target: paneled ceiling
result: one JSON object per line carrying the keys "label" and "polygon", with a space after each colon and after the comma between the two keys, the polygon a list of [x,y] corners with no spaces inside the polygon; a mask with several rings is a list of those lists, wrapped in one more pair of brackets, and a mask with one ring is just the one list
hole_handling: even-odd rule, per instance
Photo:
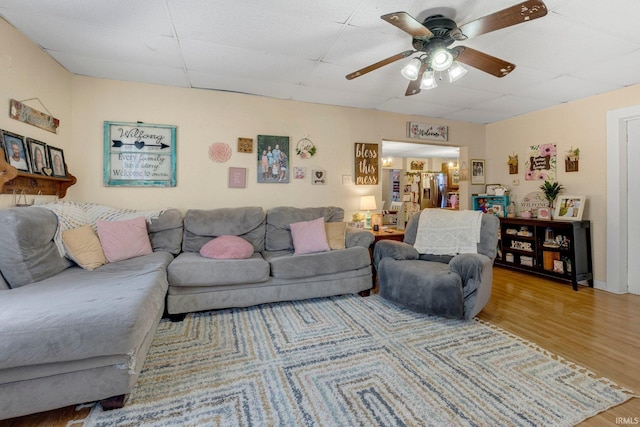
{"label": "paneled ceiling", "polygon": [[504,78],[497,78],[470,67],[466,76],[454,83],[443,82],[435,89],[408,97],[404,95],[408,82],[399,74],[409,57],[350,81],[344,78],[347,74],[397,53],[411,49],[411,36],[379,18],[384,14],[404,10],[420,21],[438,12],[455,20],[459,25],[519,3],[512,0],[477,1],[473,0],[396,0],[267,0],[0,0],[0,15],[41,47],[67,69],[75,74],[111,79],[244,93],[274,98],[402,113],[478,123],[490,123],[574,100],[640,83],[640,32],[637,27],[640,14],[640,0],[545,0],[549,14],[542,18],[455,43],[476,49],[516,64],[516,69]]}

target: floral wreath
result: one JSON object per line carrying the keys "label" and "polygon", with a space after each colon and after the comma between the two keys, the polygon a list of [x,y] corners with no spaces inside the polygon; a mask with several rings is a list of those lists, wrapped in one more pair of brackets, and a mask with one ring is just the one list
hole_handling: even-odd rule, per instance
{"label": "floral wreath", "polygon": [[296,154],[298,155],[303,159],[307,158],[312,157],[316,154],[317,150],[315,146],[312,141],[307,138],[302,138],[297,142],[296,147]]}

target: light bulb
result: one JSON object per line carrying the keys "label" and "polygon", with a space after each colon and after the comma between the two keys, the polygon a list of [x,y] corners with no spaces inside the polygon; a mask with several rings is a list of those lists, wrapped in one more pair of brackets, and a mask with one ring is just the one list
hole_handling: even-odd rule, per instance
{"label": "light bulb", "polygon": [[438,71],[443,71],[450,67],[453,62],[453,58],[452,54],[445,49],[439,49],[432,54],[431,67],[432,69]]}

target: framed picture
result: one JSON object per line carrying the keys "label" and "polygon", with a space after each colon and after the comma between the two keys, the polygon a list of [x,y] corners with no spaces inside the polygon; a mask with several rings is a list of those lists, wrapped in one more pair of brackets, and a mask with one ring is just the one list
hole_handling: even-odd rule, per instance
{"label": "framed picture", "polygon": [[382,227],[383,225],[383,214],[381,213],[371,213],[371,225],[374,226]]}
{"label": "framed picture", "polygon": [[550,209],[547,207],[539,207],[537,211],[537,217],[540,219],[549,219],[550,217]]}
{"label": "framed picture", "polygon": [[481,159],[471,159],[471,185],[481,184],[485,185],[485,160]]}
{"label": "framed picture", "polygon": [[51,165],[52,172],[52,176],[57,177],[67,177],[66,164],[64,158],[63,150],[48,145],[48,152]]}
{"label": "framed picture", "polygon": [[10,165],[14,167],[20,171],[29,173],[31,171],[29,162],[28,151],[25,144],[23,136],[10,132],[4,130],[0,130],[2,142],[1,143],[3,149],[4,149],[6,161],[10,163]]}
{"label": "framed picture", "polygon": [[258,135],[257,141],[258,165],[258,170],[257,183],[289,183],[289,137],[283,136]]}
{"label": "framed picture", "polygon": [[176,172],[176,144],[177,126],[171,125],[104,121],[103,128],[104,151],[103,176],[103,181],[106,186],[152,187],[176,187],[177,183]]}
{"label": "framed picture", "polygon": [[574,221],[578,221],[582,220],[586,199],[586,195],[559,195],[555,201],[555,213],[554,218],[555,220]]}
{"label": "framed picture", "polygon": [[295,167],[293,168],[294,172],[294,179],[304,179],[306,176],[306,167]]}
{"label": "framed picture", "polygon": [[229,167],[229,177],[228,188],[246,188],[246,168],[234,167]]}
{"label": "framed picture", "polygon": [[27,144],[29,152],[29,156],[31,161],[31,172],[35,174],[51,175],[51,171],[48,157],[47,152],[46,144],[40,141],[35,140],[27,137]]}
{"label": "framed picture", "polygon": [[326,171],[324,170],[312,170],[312,176],[311,174],[312,184],[317,185],[325,185],[326,183]]}

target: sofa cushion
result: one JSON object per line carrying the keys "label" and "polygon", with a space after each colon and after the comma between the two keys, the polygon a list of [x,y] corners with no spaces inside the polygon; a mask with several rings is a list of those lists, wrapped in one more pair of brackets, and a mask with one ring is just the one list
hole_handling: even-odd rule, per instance
{"label": "sofa cushion", "polygon": [[87,270],[92,270],[103,265],[107,262],[100,241],[90,225],[86,225],[62,232],[62,237],[68,256],[81,267]]}
{"label": "sofa cushion", "polygon": [[291,233],[295,255],[301,255],[311,253],[322,252],[330,250],[327,240],[327,236],[324,226],[324,218],[321,217],[310,221],[304,221],[290,224]]}
{"label": "sofa cushion", "polygon": [[0,270],[10,287],[15,288],[56,275],[72,265],[71,261],[61,256],[53,240],[57,227],[57,219],[54,213],[39,207],[20,207],[0,210]]}
{"label": "sofa cushion", "polygon": [[344,220],[344,212],[342,208],[330,206],[328,207],[312,207],[306,208],[278,207],[268,210],[266,214],[266,224],[265,249],[268,251],[293,250],[294,248],[290,230],[290,224],[305,221],[309,221],[323,216],[325,222],[339,222]]}
{"label": "sofa cushion", "polygon": [[256,283],[267,281],[269,277],[269,265],[259,253],[255,253],[248,259],[216,259],[204,258],[200,254],[192,252],[183,252],[169,265],[168,272],[170,286],[211,286]]}
{"label": "sofa cushion", "polygon": [[347,226],[346,222],[332,222],[326,223],[325,221],[324,225],[328,243],[331,250],[340,250],[345,248],[346,230]]}
{"label": "sofa cushion", "polygon": [[213,239],[204,245],[199,251],[202,256],[206,258],[221,259],[245,259],[250,257],[254,253],[254,249],[252,245],[241,237],[235,236],[229,236],[225,235]]}
{"label": "sofa cushion", "polygon": [[265,228],[265,211],[260,207],[243,207],[239,208],[225,208],[209,210],[188,210],[184,218],[184,227],[183,252],[199,252],[202,246],[215,237],[226,235],[240,236],[253,245],[255,253],[264,250]]}
{"label": "sofa cushion", "polygon": [[157,218],[152,218],[148,223],[148,228],[149,236],[153,251],[165,251],[177,256],[182,251],[183,225],[183,219],[180,210],[173,208],[165,209]]}
{"label": "sofa cushion", "polygon": [[147,230],[146,218],[141,216],[130,220],[116,221],[97,221],[97,226],[98,234],[106,259],[110,262],[116,262],[152,253],[152,249]]}
{"label": "sofa cushion", "polygon": [[271,274],[274,278],[283,279],[293,279],[324,275],[345,272],[370,266],[370,257],[368,249],[361,247],[354,247],[339,251],[333,251],[293,256],[292,251],[284,251],[264,252],[263,255],[269,263],[271,267]]}
{"label": "sofa cushion", "polygon": [[[48,279],[4,292],[0,301],[0,369],[88,359],[96,357],[116,355],[130,355],[130,365],[135,361],[134,352],[157,321],[158,313],[162,311],[167,290],[166,269],[173,256],[165,252],[158,252],[149,255],[106,265],[93,271],[84,270],[78,267],[69,268]],[[140,366],[123,366],[123,369],[140,370]]]}

